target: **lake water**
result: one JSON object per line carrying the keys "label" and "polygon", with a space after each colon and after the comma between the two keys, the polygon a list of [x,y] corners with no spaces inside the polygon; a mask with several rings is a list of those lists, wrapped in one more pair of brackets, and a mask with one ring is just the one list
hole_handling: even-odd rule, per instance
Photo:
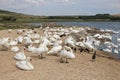
{"label": "lake water", "polygon": [[[113,30],[117,32],[119,32],[118,34],[113,34],[112,39],[112,41],[115,45],[120,44],[120,43],[117,43],[117,35],[120,39],[120,26],[120,22],[54,22],[61,25],[72,26],[82,26],[89,27],[96,28],[104,30],[106,29]],[[34,25],[41,25],[41,23],[31,23]],[[114,53],[115,55],[114,51],[114,47],[112,50],[113,55]],[[118,55],[120,58],[120,52],[119,50],[119,55]],[[105,48],[103,45],[101,48]],[[120,45],[119,48],[120,50]],[[99,49],[99,48],[98,47],[98,49]]]}
{"label": "lake water", "polygon": [[79,26],[85,26],[92,27],[100,29],[109,29],[117,31],[120,31],[120,22],[55,22],[58,24],[66,25]]}

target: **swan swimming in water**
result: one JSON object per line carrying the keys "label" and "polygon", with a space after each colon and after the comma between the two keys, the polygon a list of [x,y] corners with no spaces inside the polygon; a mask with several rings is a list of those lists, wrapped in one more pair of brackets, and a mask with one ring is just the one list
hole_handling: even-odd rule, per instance
{"label": "swan swimming in water", "polygon": [[114,53],[119,54],[119,50],[117,46],[114,50]]}
{"label": "swan swimming in water", "polygon": [[112,52],[112,49],[108,48],[104,48],[106,49],[103,49],[103,51],[108,52]]}

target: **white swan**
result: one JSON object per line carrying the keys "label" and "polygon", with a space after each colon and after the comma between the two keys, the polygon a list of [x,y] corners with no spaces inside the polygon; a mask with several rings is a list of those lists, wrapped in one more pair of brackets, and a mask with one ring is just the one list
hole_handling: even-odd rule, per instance
{"label": "white swan", "polygon": [[44,40],[43,42],[38,48],[34,48],[32,51],[32,53],[35,53],[39,55],[41,59],[43,58],[43,54],[47,52],[48,50],[48,49],[45,43],[44,44]]}
{"label": "white swan", "polygon": [[60,52],[62,48],[62,45],[59,45],[63,42],[60,41],[58,41],[54,44],[53,48],[46,54],[56,54]]}
{"label": "white swan", "polygon": [[120,38],[117,38],[117,41],[120,42]]}
{"label": "white swan", "polygon": [[79,41],[81,42],[77,42],[76,44],[77,46],[86,47],[83,42]]}
{"label": "white swan", "polygon": [[15,53],[17,54],[13,57],[17,60],[26,60],[26,57],[24,52],[25,48],[23,48],[22,52]]}
{"label": "white swan", "polygon": [[52,46],[53,44],[50,40],[49,41],[47,37],[42,37],[42,41],[44,45],[48,46]]}
{"label": "white swan", "polygon": [[60,53],[61,59],[62,62],[62,58],[65,57],[66,59],[66,63],[68,63],[67,59],[70,58],[75,58],[75,56],[71,48],[67,46],[64,46]]}
{"label": "white swan", "polygon": [[18,44],[18,40],[16,39],[12,41],[11,39],[11,42],[9,44],[12,46],[14,46]]}
{"label": "white swan", "polygon": [[18,52],[19,50],[20,49],[16,46],[15,46],[11,48],[11,51],[14,52]]}
{"label": "white swan", "polygon": [[112,49],[110,48],[106,48],[104,49],[103,50],[103,51],[108,52],[112,52]]}
{"label": "white swan", "polygon": [[9,46],[10,48],[10,44],[9,41],[10,43],[10,38],[4,38],[0,40],[0,46],[2,46],[4,50],[8,50]]}
{"label": "white swan", "polygon": [[27,45],[33,44],[33,43],[31,39],[32,38],[26,37],[22,38],[24,39],[24,44]]}
{"label": "white swan", "polygon": [[75,40],[70,36],[68,36],[65,40],[65,44],[67,44],[72,47],[75,47]]}
{"label": "white swan", "polygon": [[34,46],[30,45],[29,45],[27,50],[30,52],[31,52],[36,48]]}
{"label": "white swan", "polygon": [[18,36],[17,39],[19,43],[22,43],[23,41],[23,36]]}
{"label": "white swan", "polygon": [[34,68],[34,66],[27,60],[23,61],[16,62],[16,66],[20,69],[25,70],[33,70]]}
{"label": "white swan", "polygon": [[40,40],[34,40],[34,42],[32,43],[39,44],[40,42]]}
{"label": "white swan", "polygon": [[117,46],[114,50],[114,53],[119,54],[119,51]]}
{"label": "white swan", "polygon": [[95,43],[96,42],[92,36],[87,36],[86,41],[83,42],[85,46],[90,48],[93,49],[94,49],[93,42]]}
{"label": "white swan", "polygon": [[61,39],[59,35],[55,34],[55,35],[52,36],[57,40]]}

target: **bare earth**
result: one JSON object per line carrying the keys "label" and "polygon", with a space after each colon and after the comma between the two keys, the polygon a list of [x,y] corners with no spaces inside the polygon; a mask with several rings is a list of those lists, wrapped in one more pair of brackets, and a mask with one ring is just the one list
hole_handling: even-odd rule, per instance
{"label": "bare earth", "polygon": [[[33,60],[32,60],[31,64],[32,63],[34,67],[34,70],[32,71],[24,71],[19,69],[15,66],[16,60],[14,60],[14,55],[16,54],[10,51],[0,51],[0,80],[120,80],[120,62],[108,59],[109,58],[97,57],[97,58],[95,62],[91,62],[91,60],[92,54],[84,53],[84,51],[81,55],[79,51],[75,52],[76,58],[68,61],[70,62],[68,63],[60,63],[59,61],[59,57],[54,56],[50,56],[46,55],[44,59],[39,59],[37,55],[32,54],[28,52],[26,52],[24,53],[28,56],[31,56]],[[12,31],[13,32],[9,34],[6,30],[2,30],[1,32],[0,30],[0,39],[4,36],[9,36],[15,38],[13,37],[19,36],[16,34],[16,30]],[[99,51],[97,51],[97,54],[99,54]],[[39,32],[40,33],[41,33],[40,29]]]}

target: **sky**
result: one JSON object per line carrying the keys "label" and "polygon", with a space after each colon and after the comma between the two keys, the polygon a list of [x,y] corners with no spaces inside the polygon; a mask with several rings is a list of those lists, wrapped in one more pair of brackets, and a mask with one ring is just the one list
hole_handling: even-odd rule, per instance
{"label": "sky", "polygon": [[106,13],[113,14],[120,14],[120,0],[0,0],[0,9],[5,10],[7,10],[15,12],[27,14],[34,15],[46,16],[63,15],[87,15],[104,14],[108,14]]}

